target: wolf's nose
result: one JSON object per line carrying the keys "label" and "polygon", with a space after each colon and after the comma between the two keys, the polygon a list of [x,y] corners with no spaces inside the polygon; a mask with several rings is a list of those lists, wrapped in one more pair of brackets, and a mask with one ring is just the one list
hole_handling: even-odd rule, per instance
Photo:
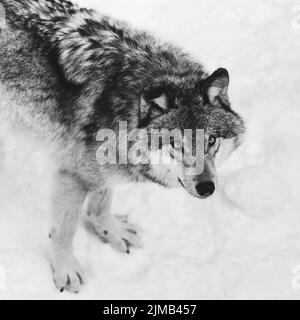
{"label": "wolf's nose", "polygon": [[213,193],[215,189],[215,184],[213,182],[209,181],[204,181],[206,182],[202,182],[197,185],[196,186],[196,190],[198,194],[202,197],[207,197],[213,194]]}

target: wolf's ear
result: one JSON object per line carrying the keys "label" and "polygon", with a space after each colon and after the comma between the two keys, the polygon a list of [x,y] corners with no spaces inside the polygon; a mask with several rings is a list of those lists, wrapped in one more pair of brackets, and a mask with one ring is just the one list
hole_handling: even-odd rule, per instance
{"label": "wolf's ear", "polygon": [[208,101],[211,104],[215,106],[224,107],[229,107],[228,93],[229,78],[229,74],[227,70],[223,68],[219,68],[210,76],[206,79],[202,88],[202,92],[204,96]]}
{"label": "wolf's ear", "polygon": [[152,95],[146,94],[141,96],[140,100],[139,109],[139,118],[140,124],[145,124],[156,118],[161,116],[169,111],[168,102],[168,98],[166,94],[165,93],[161,93],[158,95]]}

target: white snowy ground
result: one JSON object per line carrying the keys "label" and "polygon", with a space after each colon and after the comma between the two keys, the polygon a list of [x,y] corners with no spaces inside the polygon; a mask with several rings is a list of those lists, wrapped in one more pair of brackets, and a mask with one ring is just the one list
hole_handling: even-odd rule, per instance
{"label": "white snowy ground", "polygon": [[300,298],[300,286],[298,266],[300,262],[300,170],[298,164],[300,160],[300,86],[300,26],[297,17],[300,1],[274,0],[231,1],[213,0],[116,0],[112,1],[80,0],[80,4],[93,7],[128,21],[184,48],[198,58],[211,71],[221,66],[230,69],[231,78],[230,95],[233,107],[246,118],[248,129],[245,144],[220,172],[220,189],[211,199],[203,201],[191,198],[184,190],[168,191],[153,185],[126,186],[119,189],[115,195],[114,213],[130,213],[131,220],[143,227],[145,247],[128,255],[121,255],[99,241],[95,236],[88,234],[82,225],[79,229],[74,243],[76,254],[86,271],[88,282],[79,295],[57,292],[52,282],[48,260],[48,207],[50,174],[48,168],[49,164],[44,151],[34,150],[24,141],[19,141],[6,136],[1,148],[0,177],[0,299],[18,298],[39,299],[129,299],[258,298]]}

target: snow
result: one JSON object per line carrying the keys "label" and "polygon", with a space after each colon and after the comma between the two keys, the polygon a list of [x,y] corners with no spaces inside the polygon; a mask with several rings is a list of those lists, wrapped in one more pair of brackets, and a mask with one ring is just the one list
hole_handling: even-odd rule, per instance
{"label": "snow", "polygon": [[114,196],[113,213],[129,214],[130,220],[143,228],[144,248],[133,251],[131,255],[122,255],[87,232],[82,223],[74,240],[75,253],[86,272],[88,282],[78,295],[57,292],[53,284],[48,260],[49,192],[51,173],[47,150],[41,150],[30,144],[25,137],[15,138],[4,131],[0,152],[0,299],[164,299],[291,298],[300,298],[299,285],[295,284],[300,262],[300,167],[299,123],[300,119],[299,92],[300,35],[299,2],[283,0],[250,1],[192,0],[118,0],[110,1],[80,0],[81,5],[94,7],[104,12],[130,22],[135,26],[152,32],[161,38],[183,47],[212,71],[221,66],[229,69],[231,77],[230,97],[235,110],[241,113],[246,120],[248,129],[244,144],[220,170],[219,190],[213,197],[205,201],[192,198],[184,190],[165,190],[158,186],[148,184],[121,186]]}
{"label": "snow", "polygon": [[248,166],[240,171],[236,174],[226,178],[227,182],[224,188],[228,199],[240,206],[242,209],[250,214],[271,215],[279,211],[284,209],[285,206],[291,198],[291,189],[288,182],[282,176],[271,170],[267,167],[262,165],[263,166]]}

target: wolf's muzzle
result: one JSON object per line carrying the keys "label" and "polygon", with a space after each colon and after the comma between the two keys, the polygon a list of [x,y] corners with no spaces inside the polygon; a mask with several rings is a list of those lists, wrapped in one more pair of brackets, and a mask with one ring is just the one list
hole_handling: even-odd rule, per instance
{"label": "wolf's muzzle", "polygon": [[196,186],[196,190],[199,196],[203,197],[201,198],[206,198],[213,194],[215,190],[215,186],[214,182],[210,181],[203,181],[205,182],[201,182],[197,185]]}

